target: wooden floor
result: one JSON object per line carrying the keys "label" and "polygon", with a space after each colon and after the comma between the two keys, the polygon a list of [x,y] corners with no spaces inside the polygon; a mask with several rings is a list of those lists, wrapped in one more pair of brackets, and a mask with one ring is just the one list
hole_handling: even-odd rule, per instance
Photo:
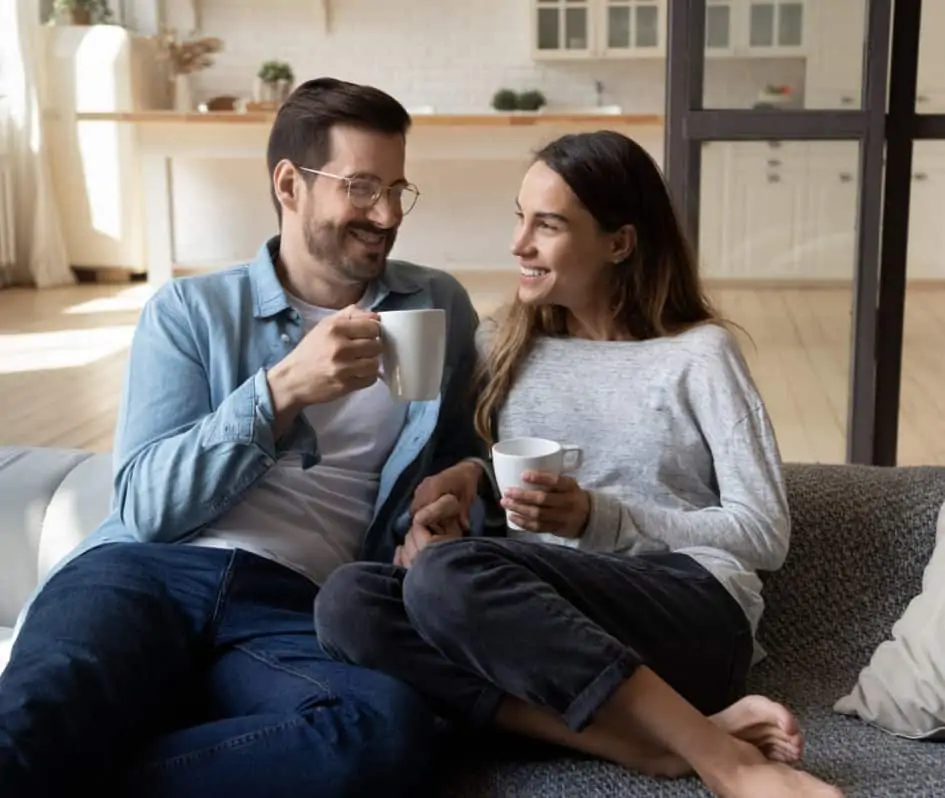
{"label": "wooden floor", "polygon": [[[21,289],[0,291],[0,443],[66,446],[102,451],[110,448],[130,338],[141,306],[149,294],[147,285],[84,285],[40,292]],[[753,340],[744,342],[747,357],[773,419],[785,460],[833,462],[844,461],[851,316],[849,289],[724,288],[714,290],[714,298],[727,316],[745,328]],[[899,463],[905,464],[945,464],[945,288],[919,287],[910,290],[907,301],[900,423]],[[507,273],[457,275],[469,289],[481,314],[490,313],[508,296],[515,277]]]}

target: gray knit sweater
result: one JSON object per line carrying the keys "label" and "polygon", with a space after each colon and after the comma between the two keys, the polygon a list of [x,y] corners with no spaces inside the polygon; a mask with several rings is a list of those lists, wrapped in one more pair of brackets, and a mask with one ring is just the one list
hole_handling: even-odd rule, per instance
{"label": "gray knit sweater", "polygon": [[[780,568],[789,545],[790,521],[779,451],[772,425],[733,336],[719,325],[703,325],[677,336],[638,342],[598,342],[580,339],[540,338],[523,364],[498,419],[498,437],[539,436],[582,447],[583,462],[573,476],[591,494],[591,513],[584,536],[574,543],[546,534],[540,538],[590,551],[632,555],[647,551],[669,550],[689,554],[721,581],[743,608],[755,632],[762,613],[761,583],[755,572]],[[483,326],[481,343],[488,347],[489,327]],[[510,533],[534,540],[530,533]]]}

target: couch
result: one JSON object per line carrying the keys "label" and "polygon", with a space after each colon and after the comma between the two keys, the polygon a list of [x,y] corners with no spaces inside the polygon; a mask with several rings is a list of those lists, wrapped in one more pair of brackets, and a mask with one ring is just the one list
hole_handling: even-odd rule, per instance
{"label": "couch", "polygon": [[[767,610],[758,636],[769,655],[752,670],[750,689],[786,702],[797,714],[808,739],[804,768],[841,787],[848,797],[915,798],[945,795],[945,748],[941,744],[906,740],[832,710],[834,702],[852,688],[857,676],[921,586],[922,574],[934,547],[936,518],[945,500],[945,467],[888,468],[842,465],[787,464],[786,472],[793,523],[792,547],[784,569],[764,577]],[[0,448],[0,640],[13,625],[18,611],[43,573],[95,526],[108,510],[111,465],[108,455],[47,448]],[[546,798],[622,796],[682,797],[708,794],[694,778],[675,781],[640,778],[612,765],[536,746],[504,741],[491,747],[461,745],[444,770],[442,795],[460,798],[539,796]]]}

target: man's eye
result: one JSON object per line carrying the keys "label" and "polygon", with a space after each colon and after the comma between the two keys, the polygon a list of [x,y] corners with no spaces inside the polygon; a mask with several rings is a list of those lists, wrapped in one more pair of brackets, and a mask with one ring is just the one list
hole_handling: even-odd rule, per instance
{"label": "man's eye", "polygon": [[352,181],[350,185],[350,191],[353,195],[364,198],[372,198],[376,192],[376,185],[369,181]]}

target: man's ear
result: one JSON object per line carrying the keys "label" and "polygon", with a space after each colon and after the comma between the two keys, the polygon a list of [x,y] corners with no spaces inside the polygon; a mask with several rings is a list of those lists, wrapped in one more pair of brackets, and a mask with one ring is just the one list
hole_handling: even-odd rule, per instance
{"label": "man's ear", "polygon": [[287,159],[283,159],[276,166],[273,172],[273,186],[276,197],[284,210],[297,212],[302,190],[305,185],[304,181],[295,166]]}
{"label": "man's ear", "polygon": [[636,247],[637,243],[637,236],[635,226],[627,224],[620,228],[614,235],[611,257],[614,264],[620,263],[630,256]]}

